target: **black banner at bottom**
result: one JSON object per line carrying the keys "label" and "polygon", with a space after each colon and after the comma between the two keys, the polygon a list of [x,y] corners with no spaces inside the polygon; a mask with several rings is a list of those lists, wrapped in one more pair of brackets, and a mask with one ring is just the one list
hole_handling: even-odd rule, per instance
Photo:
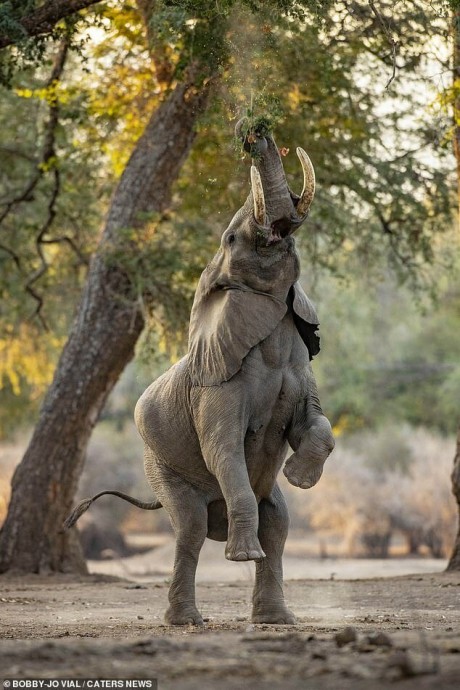
{"label": "black banner at bottom", "polygon": [[51,679],[40,679],[36,678],[22,679],[7,678],[0,681],[0,690],[3,685],[4,690],[158,690],[158,679],[86,679],[81,678]]}

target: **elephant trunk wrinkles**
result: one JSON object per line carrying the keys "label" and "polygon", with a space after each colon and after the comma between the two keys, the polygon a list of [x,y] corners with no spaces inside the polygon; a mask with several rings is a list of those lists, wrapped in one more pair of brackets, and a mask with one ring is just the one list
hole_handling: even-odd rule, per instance
{"label": "elephant trunk wrinkles", "polygon": [[281,219],[295,217],[295,209],[287,182],[280,154],[273,137],[269,134],[262,135],[256,130],[250,134],[254,140],[250,142],[250,138],[244,128],[247,121],[243,119],[238,122],[235,129],[236,135],[242,139],[244,149],[252,154],[253,164],[257,169],[261,177],[265,199],[268,224],[272,224]]}
{"label": "elephant trunk wrinkles", "polygon": [[294,207],[287,182],[280,155],[272,137],[266,137],[267,147],[254,161],[262,180],[266,202],[268,219],[272,223],[282,218],[289,218],[293,216],[294,211]]}

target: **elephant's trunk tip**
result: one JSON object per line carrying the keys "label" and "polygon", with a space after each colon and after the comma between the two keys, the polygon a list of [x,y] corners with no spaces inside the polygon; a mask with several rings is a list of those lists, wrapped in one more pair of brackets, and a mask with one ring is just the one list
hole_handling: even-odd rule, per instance
{"label": "elephant's trunk tip", "polygon": [[268,146],[266,138],[271,136],[271,126],[267,118],[258,117],[255,121],[251,121],[248,117],[242,117],[237,123],[235,127],[235,136],[242,142],[244,151],[251,154],[252,158],[257,158],[267,151]]}
{"label": "elephant's trunk tip", "polygon": [[261,115],[253,120],[248,117],[241,118],[235,125],[235,136],[242,140],[251,135],[251,134],[258,138],[271,136],[272,132],[272,124],[269,118]]}

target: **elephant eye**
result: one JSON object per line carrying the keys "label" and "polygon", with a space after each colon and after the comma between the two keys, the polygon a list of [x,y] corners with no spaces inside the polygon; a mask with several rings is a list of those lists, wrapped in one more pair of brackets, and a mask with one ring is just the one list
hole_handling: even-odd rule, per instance
{"label": "elephant eye", "polygon": [[233,244],[235,240],[235,233],[234,235],[233,233],[229,235],[227,240],[228,242],[228,244]]}

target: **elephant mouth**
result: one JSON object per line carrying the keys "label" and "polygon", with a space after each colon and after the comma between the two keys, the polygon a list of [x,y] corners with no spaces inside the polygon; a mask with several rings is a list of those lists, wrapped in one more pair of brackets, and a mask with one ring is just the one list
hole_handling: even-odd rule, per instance
{"label": "elephant mouth", "polygon": [[[291,216],[290,218],[283,217],[271,223],[270,230],[267,240],[267,245],[273,245],[291,236],[305,220],[305,216],[301,218]],[[297,200],[293,200],[295,204]]]}

